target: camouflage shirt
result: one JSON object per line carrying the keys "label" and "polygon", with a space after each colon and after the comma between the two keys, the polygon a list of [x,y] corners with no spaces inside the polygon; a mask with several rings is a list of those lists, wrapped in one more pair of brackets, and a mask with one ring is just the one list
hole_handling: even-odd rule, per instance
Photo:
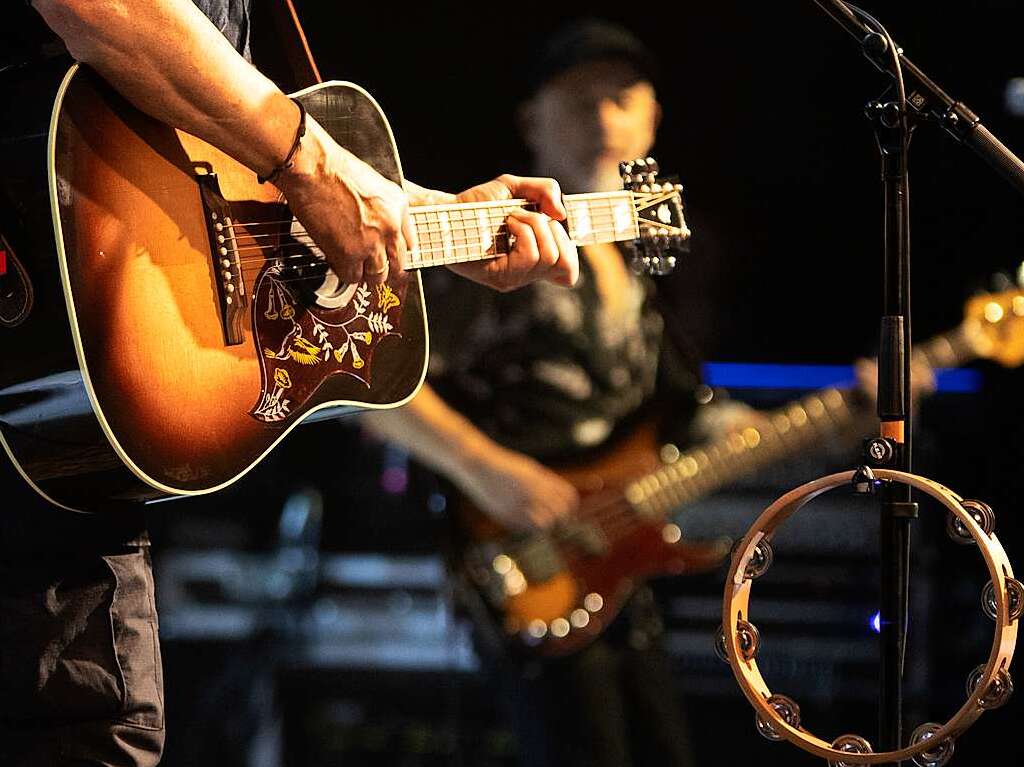
{"label": "camouflage shirt", "polygon": [[579,283],[571,290],[542,282],[502,295],[445,271],[426,275],[427,304],[430,321],[430,381],[444,399],[496,442],[542,460],[559,460],[580,455],[605,443],[616,431],[635,422],[656,399],[676,401],[688,409],[697,380],[663,339],[664,320],[653,304],[653,285],[647,278],[630,277],[625,317],[610,317],[602,305],[593,272],[583,258]]}

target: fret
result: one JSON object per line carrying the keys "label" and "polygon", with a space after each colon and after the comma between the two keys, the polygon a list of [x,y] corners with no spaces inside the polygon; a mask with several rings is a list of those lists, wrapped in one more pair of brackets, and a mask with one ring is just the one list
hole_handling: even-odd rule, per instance
{"label": "fret", "polygon": [[485,210],[480,209],[476,211],[476,224],[478,241],[481,252],[486,253],[494,243],[494,233],[492,233],[488,216]]}
{"label": "fret", "polygon": [[846,395],[837,389],[831,388],[814,393],[769,414],[763,423],[730,433],[707,445],[683,453],[674,461],[636,480],[627,491],[627,498],[641,515],[662,517],[680,506],[716,491],[756,467],[769,462],[777,457],[795,453],[826,434],[837,434],[854,420]]}
{"label": "fret", "polygon": [[[411,211],[419,245],[410,256],[410,269],[492,258],[509,252],[506,219],[510,213],[528,206],[526,200],[505,200],[488,202],[417,206]],[[636,239],[639,235],[639,223],[631,192],[623,191],[565,196],[568,234],[577,244],[583,245]]]}
{"label": "fret", "polygon": [[438,220],[440,228],[441,244],[444,258],[446,262],[453,257],[453,243],[449,210],[438,211]]}

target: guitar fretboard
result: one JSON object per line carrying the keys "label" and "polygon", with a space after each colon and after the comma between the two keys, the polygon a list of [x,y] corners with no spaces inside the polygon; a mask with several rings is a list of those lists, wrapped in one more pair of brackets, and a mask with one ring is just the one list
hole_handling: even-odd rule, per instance
{"label": "guitar fretboard", "polygon": [[[477,261],[510,253],[510,235],[506,220],[512,212],[530,207],[525,199],[480,203],[462,203],[413,207],[411,213],[418,240],[418,247],[410,253],[408,268],[412,269]],[[631,191],[570,195],[562,198],[568,212],[567,227],[569,237],[578,245],[633,240],[639,236],[639,220]]]}
{"label": "guitar fretboard", "polygon": [[[853,393],[829,387],[770,413],[756,425],[729,434],[706,445],[687,451],[658,469],[632,482],[625,490],[626,497],[642,518],[661,518],[682,505],[693,502],[774,461],[795,455],[827,436],[841,434],[854,424],[857,417],[852,405]],[[961,366],[980,355],[977,343],[966,322],[954,330],[913,347],[913,355],[934,368]]]}

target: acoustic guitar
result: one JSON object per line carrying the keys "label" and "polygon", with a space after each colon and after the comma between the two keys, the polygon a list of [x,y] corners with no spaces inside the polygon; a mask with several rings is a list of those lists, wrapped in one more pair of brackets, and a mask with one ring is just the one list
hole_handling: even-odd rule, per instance
{"label": "acoustic guitar", "polygon": [[[770,464],[811,450],[825,440],[851,436],[859,421],[852,392],[828,387],[765,415],[757,424],[682,453],[672,445],[659,445],[655,425],[647,423],[609,448],[604,454],[583,464],[552,467],[579,490],[582,504],[572,519],[541,532],[511,532],[462,497],[453,503],[461,542],[454,564],[460,585],[469,590],[471,610],[489,633],[521,653],[555,657],[579,650],[602,634],[638,584],[656,576],[700,573],[715,569],[729,553],[730,540],[688,542],[673,513]],[[914,347],[914,356],[934,368],[957,367],[977,358],[991,359],[1009,368],[1024,364],[1024,292],[1016,290],[974,297],[965,306],[965,319],[957,328]],[[868,411],[862,408],[860,420],[867,420]]]}
{"label": "acoustic guitar", "polygon": [[[340,283],[273,185],[260,185],[252,172],[207,143],[142,115],[88,68],[57,62],[31,72],[3,73],[0,83],[9,105],[0,118],[0,228],[7,254],[0,288],[17,319],[0,324],[4,364],[0,369],[0,443],[22,476],[45,498],[68,509],[93,511],[113,505],[211,492],[238,480],[301,422],[363,408],[396,407],[414,396],[424,377],[429,339],[418,269],[495,257],[511,250],[505,219],[523,200],[414,207],[411,212],[420,244],[409,256],[408,271],[377,287]],[[687,238],[679,186],[659,179],[654,161],[634,160],[623,191],[566,196],[568,234],[578,243],[631,242],[638,246],[638,258],[658,269]],[[337,141],[389,179],[402,183],[401,166],[389,124],[374,99],[358,86],[333,81],[294,94]]]}

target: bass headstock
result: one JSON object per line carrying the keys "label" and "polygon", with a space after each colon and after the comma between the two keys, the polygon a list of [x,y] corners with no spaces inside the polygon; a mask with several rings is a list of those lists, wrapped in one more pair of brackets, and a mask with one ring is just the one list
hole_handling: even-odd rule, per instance
{"label": "bass headstock", "polygon": [[965,303],[964,326],[971,344],[979,357],[990,359],[1006,367],[1017,367],[1024,363],[1024,289],[1019,288],[974,296]]}
{"label": "bass headstock", "polygon": [[673,179],[659,178],[659,166],[653,158],[649,157],[620,163],[620,171],[625,191],[631,191],[639,228],[639,238],[632,243],[634,270],[662,276],[673,270],[679,257],[689,252],[690,230],[685,220],[683,197],[683,186]]}

